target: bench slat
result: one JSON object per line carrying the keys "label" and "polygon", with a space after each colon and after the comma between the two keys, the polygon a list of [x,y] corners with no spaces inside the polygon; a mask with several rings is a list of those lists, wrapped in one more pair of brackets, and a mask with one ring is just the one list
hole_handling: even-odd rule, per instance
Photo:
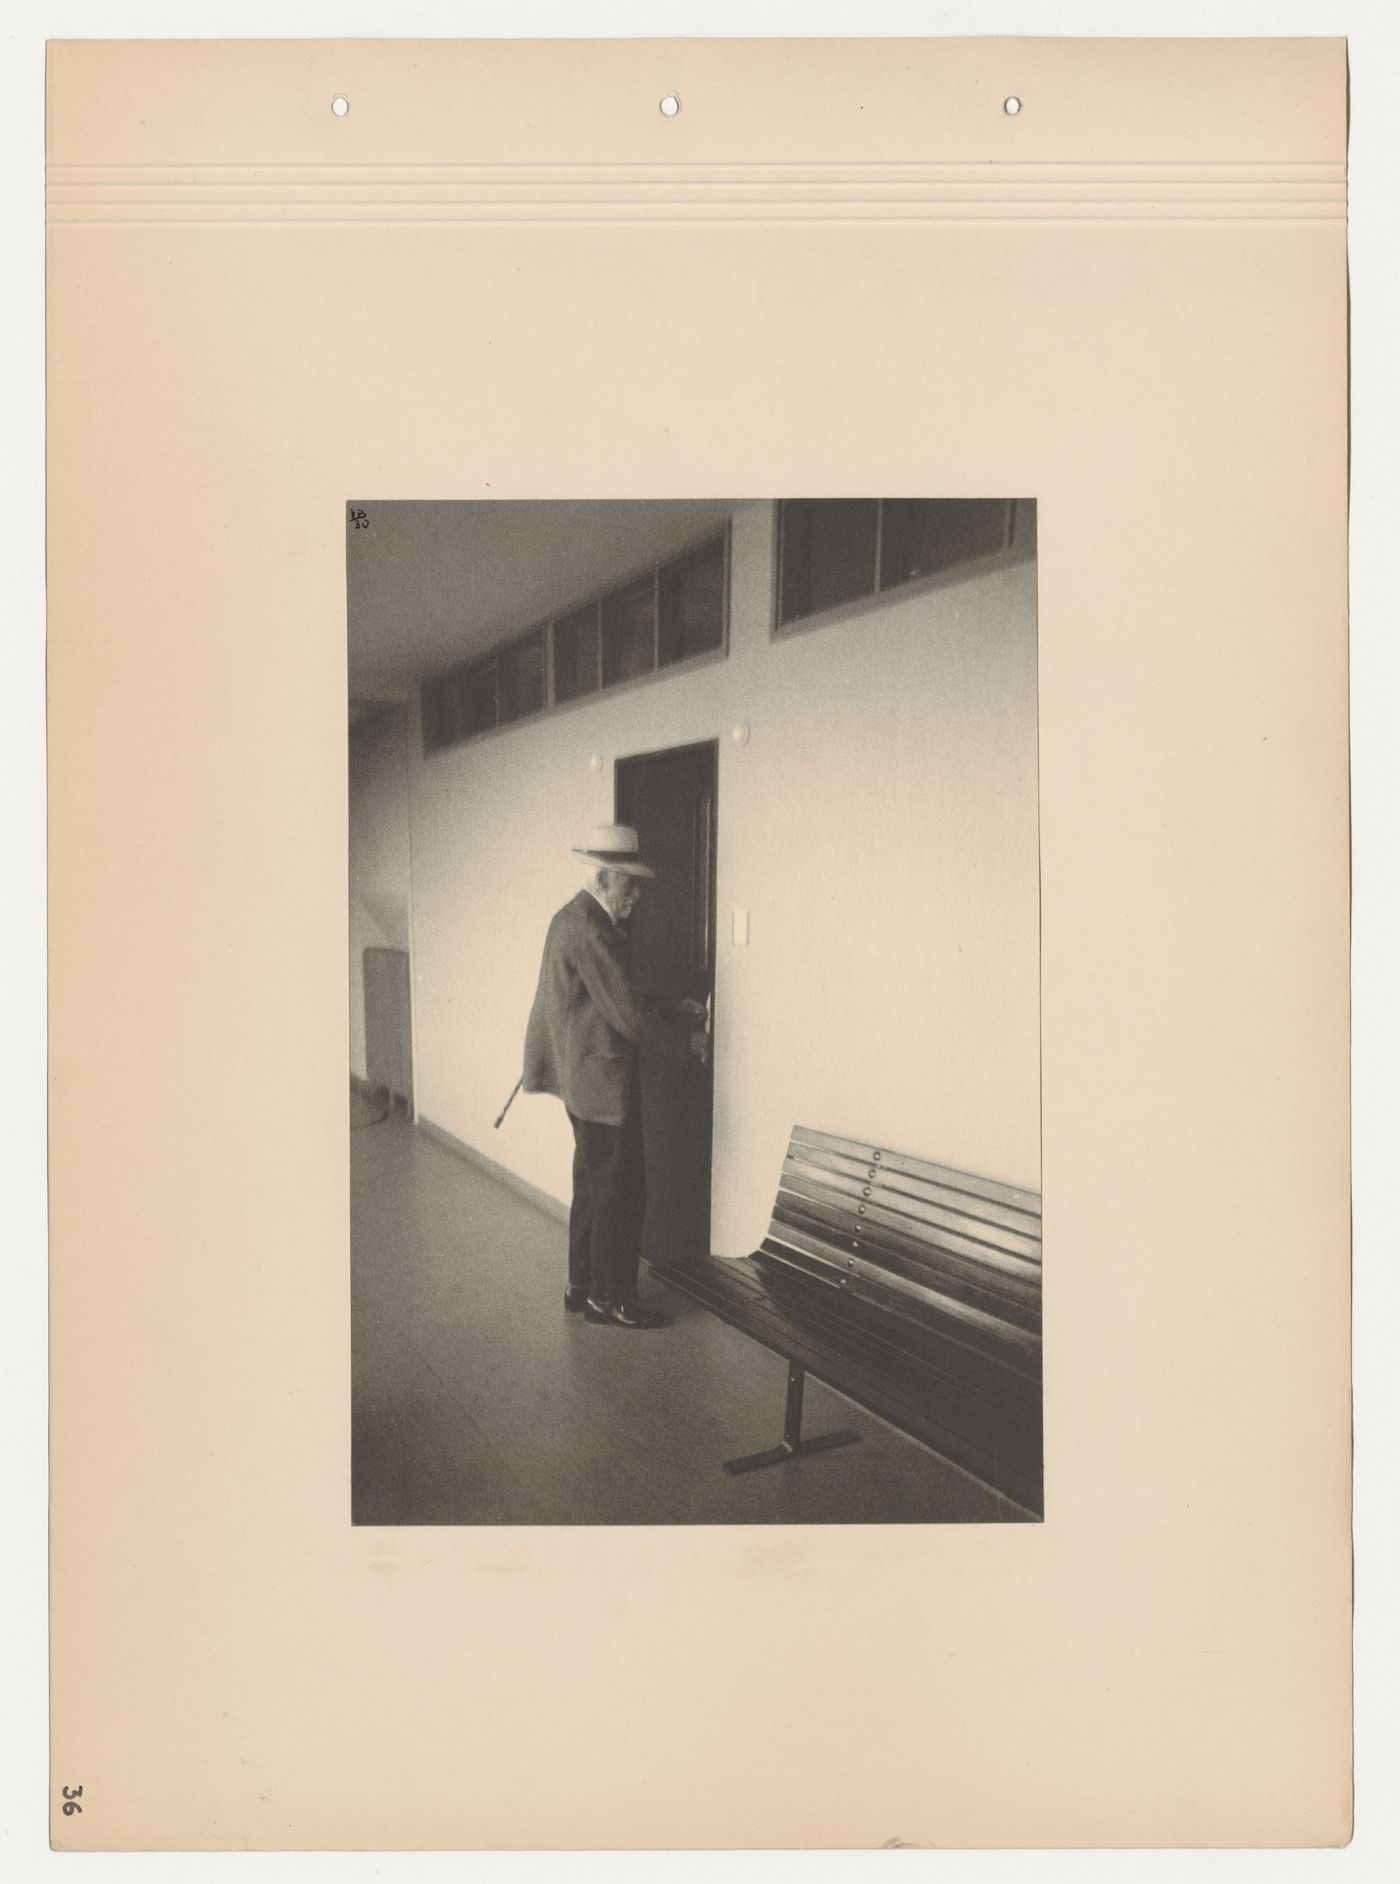
{"label": "bench slat", "polygon": [[852,1251],[854,1239],[848,1222],[844,1216],[824,1208],[813,1200],[781,1198],[770,1225],[770,1233],[780,1230],[800,1232],[806,1240],[804,1247],[810,1246],[810,1253],[840,1266]]}
{"label": "bench slat", "polygon": [[956,1321],[1027,1358],[1038,1359],[1041,1344],[1038,1327],[1024,1327],[962,1296],[930,1288],[925,1284],[913,1283],[890,1271],[864,1262],[857,1256],[852,1286],[857,1291],[874,1289],[883,1306],[899,1310],[889,1299],[894,1294],[906,1313]]}
{"label": "bench slat", "polygon": [[779,1186],[811,1195],[823,1193],[850,1201],[853,1207],[863,1201],[881,1201],[885,1208],[957,1234],[964,1234],[987,1246],[1038,1264],[1041,1256],[1040,1234],[1008,1228],[1003,1222],[976,1215],[965,1195],[956,1204],[947,1200],[951,1194],[905,1188],[896,1173],[892,1183],[878,1166],[859,1166],[854,1175],[813,1168],[804,1161],[789,1159],[785,1164]]}
{"label": "bench slat", "polygon": [[984,1201],[942,1185],[930,1185],[882,1166],[874,1186],[875,1194],[886,1197],[893,1209],[912,1209],[916,1204],[929,1222],[946,1222],[951,1229],[966,1229],[971,1235],[1039,1263],[1041,1256],[1041,1217]]}
{"label": "bench slat", "polygon": [[917,1236],[867,1217],[860,1220],[860,1233],[849,1238],[852,1251],[933,1287],[975,1292],[968,1299],[986,1299],[987,1304],[1004,1303],[1007,1314],[1027,1325],[1039,1325],[1041,1295],[1038,1270],[1023,1274],[1011,1273],[971,1257],[932,1246]]}
{"label": "bench slat", "polygon": [[[857,1268],[821,1279],[848,1298],[866,1301],[884,1312],[943,1338],[953,1339],[1027,1379],[1039,1379],[1040,1343],[1037,1331],[1019,1328],[958,1299],[905,1283],[883,1270],[854,1259]],[[812,1272],[801,1254],[770,1235],[752,1260],[770,1259],[809,1276]]]}
{"label": "bench slat", "polygon": [[1012,1407],[1039,1404],[1039,1377],[1034,1367],[1023,1369],[1005,1349],[982,1349],[964,1326],[947,1323],[929,1324],[906,1315],[891,1315],[883,1304],[865,1299],[854,1290],[816,1290],[760,1255],[748,1274],[733,1278],[734,1284],[800,1326],[829,1340],[837,1351],[847,1351],[883,1371],[888,1380],[902,1379],[927,1397],[931,1376],[941,1386],[953,1385],[980,1404],[982,1417],[994,1425],[1006,1420]]}
{"label": "bench slat", "polygon": [[799,1240],[809,1253],[838,1266],[860,1251],[907,1277],[945,1288],[973,1290],[969,1298],[1006,1303],[1008,1314],[1038,1323],[1040,1298],[1039,1269],[1028,1266],[1019,1274],[986,1264],[979,1259],[933,1248],[923,1239],[870,1218],[854,1219],[849,1214],[786,1192],[779,1197],[768,1235]]}
{"label": "bench slat", "polygon": [[908,1325],[846,1295],[837,1300],[828,1292],[812,1292],[755,1269],[741,1259],[737,1265],[714,1257],[683,1266],[687,1273],[707,1265],[712,1272],[707,1283],[779,1336],[786,1330],[828,1347],[827,1366],[837,1356],[864,1370],[895,1393],[912,1394],[912,1406],[927,1402],[930,1377],[935,1378],[941,1393],[953,1393],[975,1412],[985,1434],[1016,1427],[1040,1404],[1037,1384],[1007,1374],[948,1339],[923,1337],[916,1348],[910,1345],[912,1332]]}
{"label": "bench slat", "polygon": [[[818,1185],[824,1182],[848,1194],[862,1194],[866,1185],[895,1197],[907,1197],[942,1211],[952,1228],[969,1228],[986,1242],[1002,1242],[1008,1250],[1020,1251],[1040,1260],[1041,1214],[983,1198],[974,1193],[899,1170],[888,1162],[868,1162],[796,1145],[790,1147],[783,1171]],[[881,1154],[886,1161],[894,1154]]]}
{"label": "bench slat", "polygon": [[892,1290],[910,1301],[951,1299],[985,1319],[994,1327],[1007,1326],[1018,1345],[1034,1344],[1040,1332],[1039,1297],[1028,1292],[1023,1300],[981,1284],[986,1272],[958,1273],[950,1266],[935,1272],[923,1259],[907,1259],[901,1250],[847,1238],[845,1252],[808,1235],[801,1226],[785,1221],[772,1223],[762,1246],[763,1250],[794,1246],[808,1259],[807,1268],[839,1280],[841,1276],[886,1277]]}
{"label": "bench slat", "polygon": [[[802,1126],[794,1126],[792,1136],[794,1142],[856,1157],[864,1163],[878,1162],[907,1174],[945,1183],[967,1194],[1009,1205],[1038,1218],[1040,1214],[1040,1196],[1034,1192],[880,1147],[868,1147]],[[881,1153],[878,1161],[872,1157],[877,1149]]]}
{"label": "bench slat", "polygon": [[825,1208],[832,1225],[845,1224],[856,1234],[865,1221],[919,1236],[932,1252],[942,1250],[974,1260],[1008,1275],[1034,1280],[1040,1265],[1024,1256],[1006,1251],[998,1246],[930,1222],[917,1212],[891,1210],[873,1195],[870,1200],[841,1198],[799,1179],[786,1179],[775,1207],[775,1219],[780,1213],[784,1196],[796,1196]]}

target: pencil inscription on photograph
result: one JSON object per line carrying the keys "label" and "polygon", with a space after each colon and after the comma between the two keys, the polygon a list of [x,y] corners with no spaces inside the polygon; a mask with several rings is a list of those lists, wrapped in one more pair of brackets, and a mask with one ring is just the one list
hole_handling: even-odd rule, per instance
{"label": "pencil inscription on photograph", "polygon": [[368,1524],[1032,1522],[1042,1516],[1038,703],[1035,501],[954,496],[908,498],[347,502],[353,1395],[352,1522]]}

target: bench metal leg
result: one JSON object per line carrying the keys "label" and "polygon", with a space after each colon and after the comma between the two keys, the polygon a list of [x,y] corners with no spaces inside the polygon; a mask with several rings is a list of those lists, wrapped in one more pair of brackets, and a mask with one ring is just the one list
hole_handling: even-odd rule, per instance
{"label": "bench metal leg", "polygon": [[847,1429],[806,1439],[801,1437],[801,1427],[805,1370],[799,1363],[789,1361],[783,1441],[777,1447],[728,1461],[723,1465],[726,1472],[736,1474],[783,1462],[795,1456],[829,1449],[858,1441],[860,1434]]}

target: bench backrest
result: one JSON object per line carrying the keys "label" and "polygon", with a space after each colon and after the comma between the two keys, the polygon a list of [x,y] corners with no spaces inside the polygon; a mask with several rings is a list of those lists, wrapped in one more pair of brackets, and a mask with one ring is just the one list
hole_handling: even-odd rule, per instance
{"label": "bench backrest", "polygon": [[[799,1126],[792,1132],[768,1234],[755,1258],[827,1284],[836,1294],[877,1306],[927,1331],[945,1356],[949,1397],[986,1410],[965,1415],[966,1421],[999,1423],[997,1412],[1011,1419],[1006,1444],[1039,1452],[1039,1390],[1041,1374],[1041,1210],[1039,1194],[890,1150]],[[1013,1408],[1034,1406],[1034,1430]]]}

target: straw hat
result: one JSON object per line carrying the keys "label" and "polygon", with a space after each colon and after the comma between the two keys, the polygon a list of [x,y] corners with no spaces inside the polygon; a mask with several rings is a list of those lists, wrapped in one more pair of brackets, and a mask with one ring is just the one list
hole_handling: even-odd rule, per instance
{"label": "straw hat", "polygon": [[584,847],[572,847],[574,854],[591,865],[612,868],[626,875],[649,879],[655,878],[655,871],[640,859],[638,834],[633,827],[617,824],[594,826]]}

